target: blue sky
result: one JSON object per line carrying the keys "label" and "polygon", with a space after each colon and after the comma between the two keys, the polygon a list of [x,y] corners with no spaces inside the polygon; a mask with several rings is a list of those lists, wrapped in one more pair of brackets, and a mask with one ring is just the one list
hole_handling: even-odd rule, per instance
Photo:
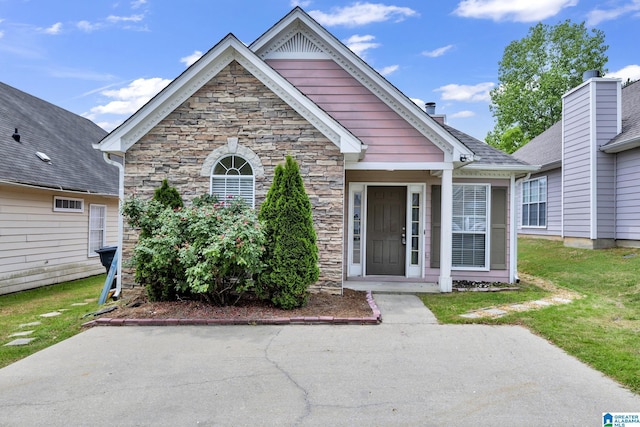
{"label": "blue sky", "polygon": [[640,79],[640,0],[461,0],[451,1],[417,0],[332,1],[326,0],[63,0],[0,0],[0,81],[90,119],[109,131],[134,112],[196,59],[230,32],[248,45],[296,6],[300,6],[408,96],[418,103],[437,102],[436,112],[447,116],[447,123],[482,140],[495,123],[489,109],[489,92],[497,83],[498,64],[508,43],[525,37],[530,27],[539,22],[552,25],[568,19],[605,32],[609,59],[607,76]]}

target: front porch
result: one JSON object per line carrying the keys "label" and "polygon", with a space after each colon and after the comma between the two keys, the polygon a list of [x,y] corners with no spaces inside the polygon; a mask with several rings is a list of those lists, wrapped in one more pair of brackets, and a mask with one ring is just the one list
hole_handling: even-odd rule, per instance
{"label": "front porch", "polygon": [[370,291],[374,293],[441,293],[440,286],[436,283],[400,280],[389,277],[383,278],[370,278],[366,280],[347,280],[343,282],[343,287],[348,289]]}

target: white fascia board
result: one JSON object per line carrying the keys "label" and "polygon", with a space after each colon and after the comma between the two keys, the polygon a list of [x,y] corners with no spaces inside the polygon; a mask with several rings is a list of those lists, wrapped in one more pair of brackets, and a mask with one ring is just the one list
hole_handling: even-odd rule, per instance
{"label": "white fascia board", "polygon": [[252,43],[249,48],[259,56],[266,54],[263,50],[267,48],[281,33],[294,32],[300,24],[296,24],[296,20],[321,38],[327,50],[327,54],[357,80],[374,93],[383,102],[402,117],[424,136],[429,139],[444,152],[446,160],[452,160],[464,155],[469,156],[475,154],[441,126],[400,91],[365,62],[308,15],[298,7]]}
{"label": "white fascia board", "polygon": [[444,170],[449,170],[453,169],[452,164],[447,162],[388,162],[345,162],[345,170],[369,170],[390,171],[411,170],[415,171]]}
{"label": "white fascia board", "polygon": [[121,154],[125,152],[152,128],[191,96],[232,61],[236,60],[314,126],[338,147],[342,153],[361,153],[362,145],[360,141],[279,74],[260,59],[231,33],[170,84],[124,123],[105,138],[97,148],[103,151]]}
{"label": "white fascia board", "polygon": [[460,170],[481,171],[497,171],[504,172],[502,171],[511,172],[535,172],[542,168],[538,165],[490,165],[470,164],[465,166]]}
{"label": "white fascia board", "polygon": [[617,153],[635,148],[640,147],[640,135],[638,137],[620,141],[610,144],[601,147],[600,150],[606,153]]}

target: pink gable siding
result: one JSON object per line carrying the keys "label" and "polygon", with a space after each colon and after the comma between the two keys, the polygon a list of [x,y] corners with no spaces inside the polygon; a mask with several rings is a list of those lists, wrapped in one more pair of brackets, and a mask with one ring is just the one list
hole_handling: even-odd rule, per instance
{"label": "pink gable siding", "polygon": [[368,146],[364,162],[442,162],[444,158],[442,151],[422,135],[359,82],[332,60],[271,60],[266,61],[295,86]]}

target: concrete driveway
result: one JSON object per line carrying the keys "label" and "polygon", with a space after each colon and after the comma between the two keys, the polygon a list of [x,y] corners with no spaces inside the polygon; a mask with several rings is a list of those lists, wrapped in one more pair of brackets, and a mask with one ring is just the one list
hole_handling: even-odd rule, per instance
{"label": "concrete driveway", "polygon": [[565,426],[602,426],[602,412],[640,412],[640,398],[523,328],[470,325],[439,325],[415,295],[375,295],[383,315],[383,324],[376,326],[318,325],[252,326],[96,327],[0,370],[0,425],[5,426],[118,426],[141,425],[168,426],[290,426],[470,426],[493,425],[526,426],[552,425]]}

